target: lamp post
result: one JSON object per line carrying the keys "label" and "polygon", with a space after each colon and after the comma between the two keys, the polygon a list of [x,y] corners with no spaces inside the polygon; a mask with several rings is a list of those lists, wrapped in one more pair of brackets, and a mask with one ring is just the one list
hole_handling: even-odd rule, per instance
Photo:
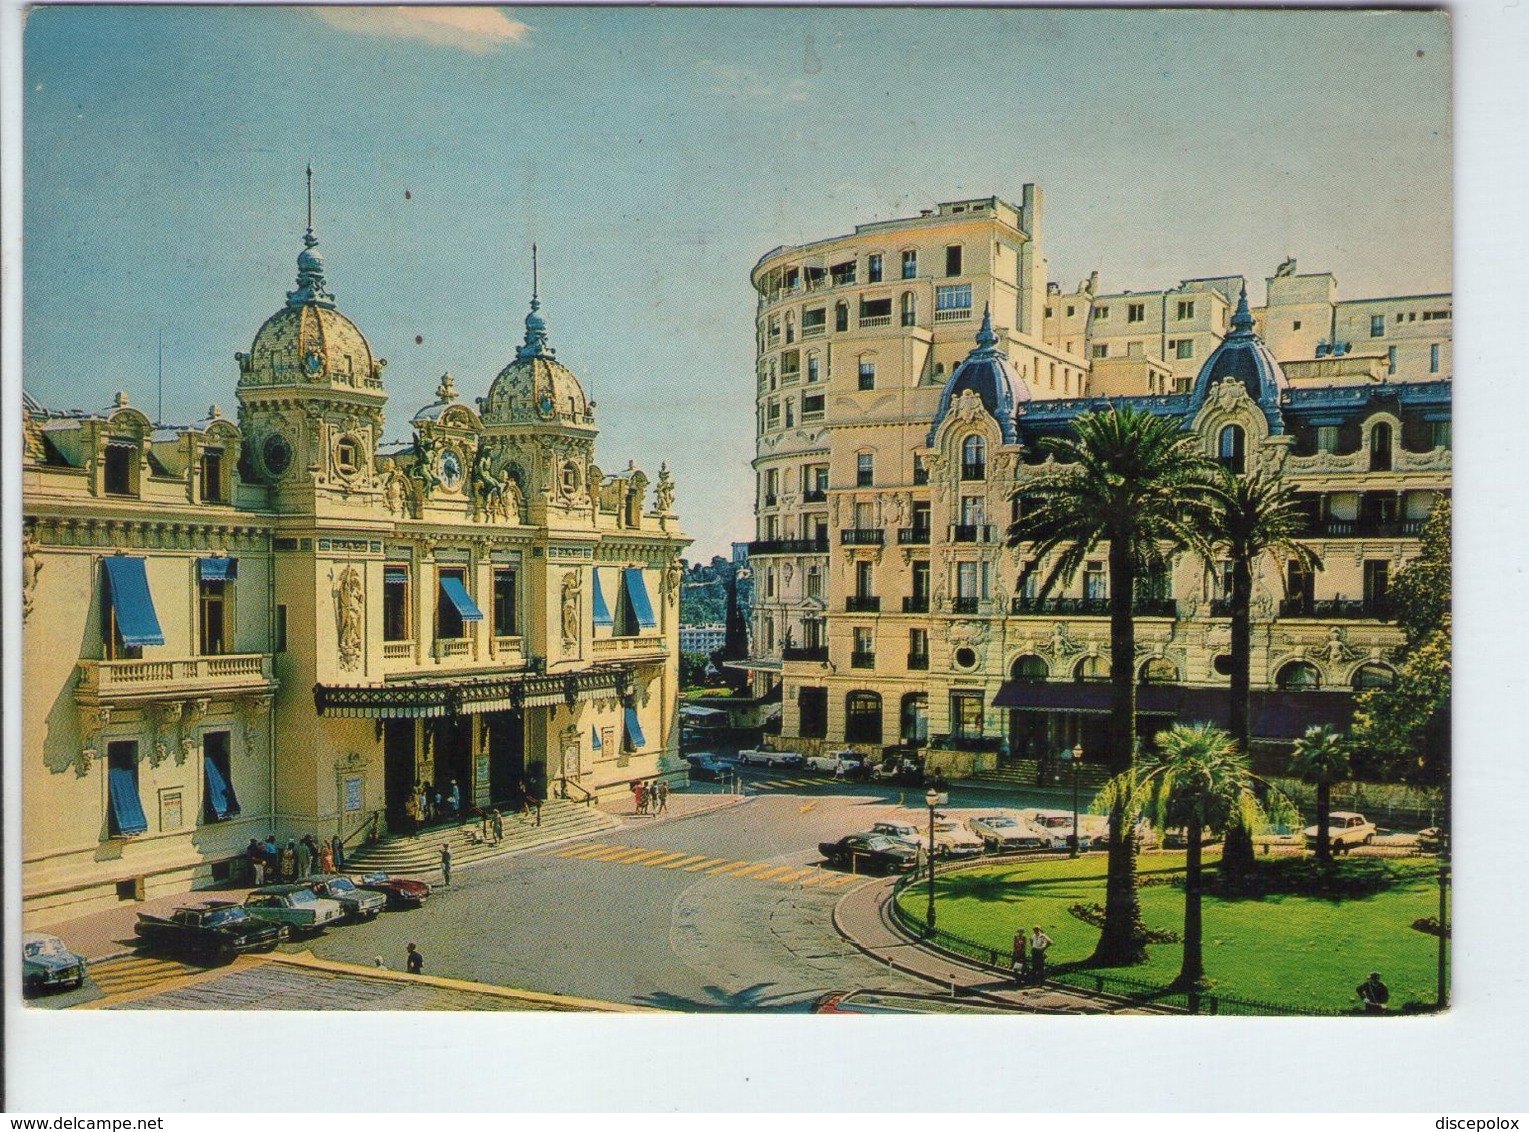
{"label": "lamp post", "polygon": [[1063,763],[1071,766],[1072,804],[1073,819],[1070,857],[1077,858],[1080,852],[1079,825],[1079,786],[1078,771],[1084,753],[1080,742],[1071,749],[1062,749],[1061,756]]}
{"label": "lamp post", "polygon": [[928,885],[928,896],[926,916],[926,932],[932,936],[935,927],[936,917],[934,889],[935,873],[935,826],[936,808],[939,798],[938,792],[931,787],[926,793],[925,799],[929,812]]}

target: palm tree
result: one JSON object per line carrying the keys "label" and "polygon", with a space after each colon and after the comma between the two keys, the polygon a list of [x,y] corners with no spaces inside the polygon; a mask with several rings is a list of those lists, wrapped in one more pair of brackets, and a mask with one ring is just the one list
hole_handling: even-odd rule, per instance
{"label": "palm tree", "polygon": [[1331,809],[1331,784],[1347,776],[1350,768],[1346,738],[1326,724],[1309,726],[1304,735],[1295,741],[1290,760],[1290,771],[1302,779],[1315,784],[1316,792],[1317,859],[1325,863],[1331,860],[1329,829]]}
{"label": "palm tree", "polygon": [[[1228,730],[1241,751],[1248,753],[1251,734],[1250,703],[1251,667],[1251,605],[1254,570],[1260,558],[1295,562],[1304,573],[1321,569],[1320,557],[1298,537],[1308,530],[1308,519],[1293,488],[1285,483],[1280,473],[1262,470],[1242,477],[1224,469],[1218,486],[1213,525],[1209,537],[1213,548],[1231,561],[1232,573],[1229,601],[1230,626],[1231,698]],[[1234,825],[1227,835],[1224,864],[1245,870],[1252,864],[1252,831]]]}
{"label": "palm tree", "polygon": [[[1044,438],[1041,447],[1059,463],[1019,491],[1021,515],[1008,531],[1009,546],[1028,545],[1033,564],[1055,557],[1037,592],[1042,599],[1058,584],[1069,584],[1087,558],[1107,543],[1110,597],[1112,695],[1107,756],[1112,776],[1130,773],[1135,754],[1136,695],[1133,602],[1137,576],[1162,567],[1180,550],[1207,551],[1204,535],[1213,511],[1212,467],[1193,436],[1183,431],[1177,419],[1114,406],[1082,414],[1073,424],[1073,436]],[[1105,921],[1093,960],[1102,965],[1127,965],[1145,959],[1145,930],[1141,921],[1135,874],[1136,843],[1122,809],[1111,809]]]}
{"label": "palm tree", "polygon": [[[1210,834],[1222,832],[1235,822],[1251,830],[1261,821],[1262,811],[1254,791],[1255,778],[1249,767],[1248,757],[1228,733],[1210,723],[1177,724],[1156,736],[1155,746],[1141,756],[1135,776],[1127,776],[1107,786],[1106,791],[1122,794],[1121,802],[1132,810],[1141,809],[1155,828],[1184,827],[1186,835],[1186,867],[1182,965],[1174,987],[1192,991],[1204,985],[1202,910],[1202,844]],[[1283,809],[1288,805],[1279,791],[1270,791],[1271,803]]]}

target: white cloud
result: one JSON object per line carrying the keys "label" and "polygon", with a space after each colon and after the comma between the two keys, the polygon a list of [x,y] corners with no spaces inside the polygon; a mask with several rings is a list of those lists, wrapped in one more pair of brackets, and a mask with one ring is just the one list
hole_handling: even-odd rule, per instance
{"label": "white cloud", "polygon": [[809,85],[806,79],[798,79],[779,87],[752,68],[731,65],[703,59],[697,65],[698,71],[711,82],[710,93],[726,98],[755,101],[776,102],[806,102],[809,96]]}
{"label": "white cloud", "polygon": [[498,50],[505,45],[522,43],[531,30],[529,25],[509,17],[499,8],[444,5],[370,7],[325,5],[308,9],[332,27],[357,34],[422,41],[436,45],[459,48],[474,54],[487,54]]}

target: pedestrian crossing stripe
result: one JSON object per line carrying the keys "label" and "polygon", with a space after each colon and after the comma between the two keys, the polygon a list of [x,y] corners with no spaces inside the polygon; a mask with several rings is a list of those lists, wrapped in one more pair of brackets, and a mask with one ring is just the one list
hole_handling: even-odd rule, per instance
{"label": "pedestrian crossing stripe", "polygon": [[90,979],[102,993],[113,994],[153,985],[167,978],[194,972],[200,968],[175,961],[135,956],[123,956],[91,965],[87,971]]}
{"label": "pedestrian crossing stripe", "polygon": [[839,887],[862,878],[862,874],[827,872],[820,863],[809,865],[740,861],[726,858],[659,849],[644,848],[600,843],[553,850],[545,855],[559,858],[653,867],[718,876],[725,876],[820,887]]}

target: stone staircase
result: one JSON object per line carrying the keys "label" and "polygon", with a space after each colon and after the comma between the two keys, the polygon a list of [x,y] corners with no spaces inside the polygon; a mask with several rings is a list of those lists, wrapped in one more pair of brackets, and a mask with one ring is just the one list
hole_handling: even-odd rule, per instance
{"label": "stone staircase", "polygon": [[532,818],[510,813],[503,814],[503,839],[497,845],[473,840],[482,827],[478,821],[432,827],[422,831],[418,837],[389,837],[348,854],[346,871],[353,873],[380,870],[393,874],[421,876],[438,875],[441,845],[449,845],[454,867],[507,853],[567,839],[597,834],[621,825],[620,819],[588,805],[552,798],[542,805],[540,826]]}
{"label": "stone staircase", "polygon": [[[1038,764],[1035,759],[1019,759],[1010,761],[993,770],[980,772],[959,781],[964,785],[978,785],[991,788],[1015,790],[1036,788]],[[1079,791],[1090,796],[1103,786],[1108,778],[1108,772],[1102,765],[1085,763],[1078,770]],[[1053,762],[1051,779],[1045,787],[1070,789],[1072,782],[1071,772],[1059,770],[1057,762]]]}

